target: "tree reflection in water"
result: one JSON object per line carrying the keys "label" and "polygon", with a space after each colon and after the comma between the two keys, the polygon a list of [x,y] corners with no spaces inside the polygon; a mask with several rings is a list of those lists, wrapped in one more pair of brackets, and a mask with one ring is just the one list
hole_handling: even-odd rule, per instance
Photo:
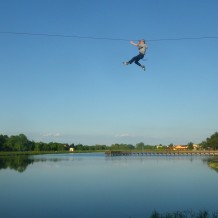
{"label": "tree reflection in water", "polygon": [[[21,173],[25,171],[27,169],[28,165],[32,164],[35,162],[44,162],[48,161],[52,162],[56,162],[64,160],[67,160],[63,157],[55,157],[54,155],[50,156],[44,156],[44,157],[40,155],[18,155],[16,156],[0,156],[0,170],[4,169],[8,169],[15,170]],[[213,157],[209,158],[203,159],[203,163],[204,161],[208,166],[209,167],[217,172],[218,172],[218,157]],[[71,160],[73,160],[72,157]]]}
{"label": "tree reflection in water", "polygon": [[214,157],[216,158],[211,158],[207,160],[208,166],[213,169],[217,172],[218,172],[218,157]]}
{"label": "tree reflection in water", "polygon": [[35,161],[33,159],[29,159],[28,156],[24,155],[20,156],[6,156],[0,157],[0,170],[9,168],[15,170],[19,172],[24,172],[29,164],[31,164]]}
{"label": "tree reflection in water", "polygon": [[39,158],[34,158],[33,156],[25,155],[18,155],[16,156],[0,156],[0,170],[5,169],[10,169],[15,170],[21,173],[25,171],[27,169],[28,165],[32,164],[35,162],[42,162],[49,161],[56,162],[61,160],[62,159],[54,158],[49,158],[49,159],[41,157]]}

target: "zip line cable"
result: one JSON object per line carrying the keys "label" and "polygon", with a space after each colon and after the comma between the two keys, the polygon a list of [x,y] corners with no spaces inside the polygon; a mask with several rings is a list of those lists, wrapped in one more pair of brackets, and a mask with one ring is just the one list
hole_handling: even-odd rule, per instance
{"label": "zip line cable", "polygon": [[155,41],[153,42],[158,41],[174,41],[189,40],[196,40],[211,39],[218,39],[218,36],[204,36],[200,37],[190,37],[174,38],[169,38],[155,39],[145,40],[148,41]]}
{"label": "zip line cable", "polygon": [[15,35],[19,35],[36,36],[52,37],[69,38],[74,38],[85,39],[102,40],[112,40],[116,41],[114,40],[125,41],[130,41],[127,39],[109,38],[105,37],[97,37],[87,36],[71,35],[55,34],[39,33],[20,32],[0,32],[0,34],[6,34]]}
{"label": "zip line cable", "polygon": [[[71,35],[57,34],[39,33],[21,32],[0,31],[0,34],[20,35],[33,36],[51,37],[68,38],[88,39],[95,40],[121,41],[130,41],[130,39],[118,38],[100,37],[87,36]],[[218,39],[218,36],[203,36],[201,37],[190,37],[172,38],[168,38],[150,39],[146,39],[146,41],[154,42],[163,41],[173,41],[190,40],[195,40],[212,39]]]}

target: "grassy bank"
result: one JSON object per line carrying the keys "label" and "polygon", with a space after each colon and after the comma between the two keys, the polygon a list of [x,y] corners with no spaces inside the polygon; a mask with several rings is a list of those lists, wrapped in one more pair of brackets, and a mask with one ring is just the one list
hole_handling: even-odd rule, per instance
{"label": "grassy bank", "polygon": [[205,210],[200,211],[198,212],[194,212],[190,210],[186,210],[188,211],[178,211],[170,213],[171,212],[164,213],[160,213],[156,211],[155,211],[151,214],[150,218],[218,218],[218,212],[213,212],[211,213]]}
{"label": "grassy bank", "polygon": [[72,153],[98,153],[96,152],[101,153],[106,151],[104,150],[78,150],[73,152],[65,151],[15,151],[17,152],[9,151],[5,152],[1,151],[0,154],[0,156],[10,156],[27,155],[34,155],[51,154],[60,154],[67,153],[65,154]]}
{"label": "grassy bank", "polygon": [[18,151],[14,152],[10,151],[12,152],[0,152],[0,156],[11,156],[26,155],[37,155],[48,154],[52,154],[67,153],[71,153],[68,151]]}
{"label": "grassy bank", "polygon": [[210,161],[208,162],[208,166],[216,170],[218,170],[218,159],[214,159],[216,160]]}

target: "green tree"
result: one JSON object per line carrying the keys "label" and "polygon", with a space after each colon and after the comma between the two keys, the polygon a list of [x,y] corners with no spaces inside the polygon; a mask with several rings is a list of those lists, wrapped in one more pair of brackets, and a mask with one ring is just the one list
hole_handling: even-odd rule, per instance
{"label": "green tree", "polygon": [[148,150],[152,149],[155,149],[155,146],[149,145],[145,145],[144,148],[146,149],[150,149]]}
{"label": "green tree", "polygon": [[41,142],[37,142],[36,144],[35,142],[35,151],[46,151],[47,145],[46,147],[46,143]]}
{"label": "green tree", "polygon": [[107,148],[107,146],[106,145],[102,145],[96,144],[94,147],[96,148],[93,150],[106,150]]}
{"label": "green tree", "polygon": [[218,149],[218,132],[215,132],[215,133],[211,135],[211,136],[201,143],[202,147],[206,149],[214,149],[214,150]]}
{"label": "green tree", "polygon": [[190,141],[187,145],[189,150],[193,150],[194,146],[193,148],[193,143],[191,142]]}
{"label": "green tree", "polygon": [[134,149],[136,148],[131,144],[127,144],[127,149],[131,149],[129,150]]}
{"label": "green tree", "polygon": [[169,149],[173,148],[173,143],[172,143],[168,145],[168,148],[171,148]]}
{"label": "green tree", "polygon": [[6,140],[6,144],[7,150],[12,151],[25,151],[29,150],[29,145],[31,145],[30,141],[27,138],[24,134],[19,134],[21,135],[13,136],[9,137],[7,141]]}
{"label": "green tree", "polygon": [[111,145],[111,150],[119,150],[120,149],[120,145],[116,143]]}
{"label": "green tree", "polygon": [[145,146],[143,142],[138,143],[136,145],[136,149],[144,149]]}
{"label": "green tree", "polygon": [[83,145],[81,144],[79,144],[75,146],[75,150],[84,150]]}
{"label": "green tree", "polygon": [[63,151],[64,149],[64,145],[63,144],[54,142],[51,142],[47,144],[47,150],[52,151]]}
{"label": "green tree", "polygon": [[6,150],[6,141],[8,140],[8,136],[6,135],[0,135],[0,151],[2,151]]}
{"label": "green tree", "polygon": [[132,145],[130,144],[121,144],[115,143],[117,144],[112,144],[110,147],[111,150],[128,150],[136,148]]}

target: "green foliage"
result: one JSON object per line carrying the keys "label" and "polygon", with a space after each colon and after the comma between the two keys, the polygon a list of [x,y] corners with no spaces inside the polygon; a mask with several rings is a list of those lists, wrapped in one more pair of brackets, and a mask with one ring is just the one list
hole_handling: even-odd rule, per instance
{"label": "green foliage", "polygon": [[121,144],[115,143],[117,144],[112,144],[110,148],[110,150],[130,150],[135,148],[133,145],[129,144]]}
{"label": "green foliage", "polygon": [[211,136],[201,143],[201,146],[205,149],[210,149],[217,150],[218,148],[218,132],[215,132],[215,133],[211,135]]}
{"label": "green foliage", "polygon": [[32,149],[32,144],[27,138],[24,134],[19,134],[21,135],[8,137],[4,145],[5,149],[11,151],[27,151]]}
{"label": "green foliage", "polygon": [[193,150],[194,146],[193,148],[193,143],[191,142],[190,141],[187,145],[189,150]]}
{"label": "green foliage", "polygon": [[170,213],[169,212],[165,213],[162,214],[158,212],[156,210],[152,212],[151,217],[152,218],[218,218],[218,214],[217,212],[213,213],[210,214],[208,211],[203,210],[196,213],[190,210],[184,211],[178,211]]}
{"label": "green foliage", "polygon": [[36,142],[28,140],[26,136],[24,134],[20,134],[15,136],[14,135],[10,136],[11,137],[4,135],[0,135],[0,151],[4,151],[4,152],[8,151],[13,152],[18,152],[37,151],[35,152],[44,151],[60,151],[69,150],[69,146],[66,144],[51,142],[50,143]]}
{"label": "green foliage", "polygon": [[144,149],[145,146],[143,142],[138,143],[136,145],[136,149],[140,150]]}
{"label": "green foliage", "polygon": [[8,138],[8,136],[6,135],[0,135],[0,151],[2,151],[6,150],[5,145]]}
{"label": "green foliage", "polygon": [[[112,146],[100,145],[98,144],[89,146],[87,145],[79,144],[74,146],[74,144],[70,145],[61,143],[53,142],[48,143],[40,142],[36,142],[28,140],[26,136],[24,134],[20,134],[14,136],[0,135],[0,153],[1,151],[8,152],[6,151],[15,152],[22,152],[33,151],[37,152],[48,151],[57,151],[55,152],[69,151],[69,147],[74,147],[75,151],[80,152],[80,151],[87,152],[101,151],[110,150],[120,151],[127,150],[135,150],[133,149],[142,150],[147,149],[151,150],[156,149],[156,147],[151,145],[146,145],[142,142],[137,143],[135,146],[131,144],[125,144],[121,143],[121,144],[116,143],[111,145]],[[209,149],[214,150],[218,149],[218,132],[216,132],[200,144],[203,149]],[[192,142],[188,143],[188,145],[189,150],[193,149],[193,143]],[[167,149],[167,147],[160,144],[158,147],[160,149]],[[169,147],[173,147],[173,144],[170,144]]]}

